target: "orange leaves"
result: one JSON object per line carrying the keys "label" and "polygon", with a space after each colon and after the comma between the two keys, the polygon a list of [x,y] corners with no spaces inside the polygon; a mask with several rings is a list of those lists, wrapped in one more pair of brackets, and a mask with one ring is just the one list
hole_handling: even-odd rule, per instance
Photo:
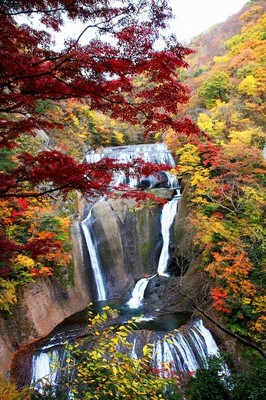
{"label": "orange leaves", "polygon": [[48,267],[43,267],[39,269],[37,269],[35,268],[30,270],[30,272],[33,277],[42,276],[49,276],[53,275],[53,273],[52,268]]}
{"label": "orange leaves", "polygon": [[71,271],[72,262],[70,230],[70,219],[67,217],[62,217],[58,216],[59,212],[55,204],[48,200],[27,199],[19,198],[12,200],[0,200],[1,211],[0,218],[1,226],[0,231],[2,251],[0,255],[1,273],[1,277],[5,279],[14,281],[17,285],[22,286],[32,281],[32,277],[53,275],[55,269],[57,275],[60,276],[60,269],[64,268],[64,276],[67,270]]}
{"label": "orange leaves", "polygon": [[220,243],[221,247],[220,252],[212,252],[212,254],[214,261],[208,265],[205,269],[210,275],[213,278],[222,285],[226,289],[221,289],[221,287],[212,289],[211,294],[214,301],[214,305],[217,310],[228,312],[224,309],[224,300],[228,295],[237,302],[244,304],[247,302],[247,298],[251,298],[255,295],[256,291],[255,287],[248,278],[252,268],[252,264],[245,251],[242,250],[239,243],[235,243],[232,245],[229,243]]}
{"label": "orange leaves", "polygon": [[216,309],[216,310],[228,313],[230,313],[233,311],[228,307],[226,306],[225,301],[228,295],[227,291],[223,290],[221,287],[217,286],[210,290],[211,296],[214,301],[214,303],[213,304]]}

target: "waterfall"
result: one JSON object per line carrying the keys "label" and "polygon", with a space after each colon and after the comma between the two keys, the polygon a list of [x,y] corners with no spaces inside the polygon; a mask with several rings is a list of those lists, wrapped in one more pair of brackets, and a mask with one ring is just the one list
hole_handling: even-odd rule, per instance
{"label": "waterfall", "polygon": [[[174,331],[170,333],[154,332],[151,339],[154,345],[151,364],[152,364],[154,372],[160,376],[166,378],[175,374],[182,373],[193,373],[199,368],[207,367],[207,358],[212,355],[219,355],[219,350],[209,330],[203,324],[202,319],[196,319],[187,327],[182,332],[178,331]],[[31,386],[33,386],[42,394],[44,384],[49,384],[54,388],[61,383],[64,378],[70,377],[74,379],[73,370],[68,370],[66,360],[69,356],[69,350],[64,350],[62,342],[60,338],[51,337],[50,345],[41,348],[38,352],[34,354],[32,364],[32,372]],[[141,358],[143,346],[147,343],[145,339],[143,343],[142,331],[137,330],[129,340],[132,341],[132,348],[130,352],[130,356],[135,359]],[[139,320],[146,319],[152,321],[153,317],[140,317]],[[72,393],[68,393],[65,398],[70,399]],[[74,339],[71,333],[70,343]]]}
{"label": "waterfall", "polygon": [[31,386],[34,386],[41,394],[43,386],[47,384],[51,385],[55,384],[57,372],[57,368],[55,368],[56,362],[58,359],[58,350],[51,350],[47,352],[43,351],[38,354],[34,354],[32,362],[32,368],[33,372],[31,382]]}
{"label": "waterfall", "polygon": [[94,243],[92,237],[90,228],[91,224],[92,214],[92,209],[91,209],[87,217],[81,224],[85,238],[90,257],[96,289],[97,293],[97,297],[96,300],[106,300],[107,296],[102,273],[100,265],[99,260]]}
{"label": "waterfall", "polygon": [[154,370],[161,376],[166,377],[170,376],[174,372],[182,371],[183,372],[195,372],[200,367],[207,367],[207,358],[211,355],[218,355],[219,350],[210,332],[205,328],[201,319],[198,319],[193,323],[188,332],[184,333],[179,332],[174,336],[173,334],[166,338],[161,338],[154,341],[153,360]]}
{"label": "waterfall", "polygon": [[[131,145],[115,147],[108,147],[98,151],[90,150],[86,155],[86,161],[89,163],[95,163],[104,158],[109,158],[117,160],[120,163],[128,163],[133,161],[138,158],[139,158],[146,162],[150,162],[156,164],[168,164],[172,166],[175,166],[174,159],[164,143],[157,143],[155,144],[147,144]],[[125,172],[121,171],[115,173],[113,177],[112,187],[117,187],[122,184],[135,189],[143,184],[147,188],[155,188],[159,181],[155,176],[144,177],[140,180],[133,176],[126,177]],[[161,177],[164,176],[168,187],[176,187],[176,183],[174,177],[165,172]],[[132,170],[132,175],[134,175],[134,171]]]}
{"label": "waterfall", "polygon": [[153,278],[155,276],[153,276],[149,278],[143,278],[138,281],[135,286],[133,290],[132,295],[129,301],[126,304],[130,307],[128,308],[134,309],[138,308],[141,306],[144,296],[145,290],[148,284],[149,280]]}
{"label": "waterfall", "polygon": [[195,342],[195,347],[197,347],[197,351],[200,353],[207,353],[207,356],[216,355],[218,351],[218,348],[210,332],[205,328],[201,319],[200,319],[195,322],[195,323],[192,330],[191,329],[191,334],[195,339],[194,344]]}
{"label": "waterfall", "polygon": [[112,147],[103,148],[98,151],[90,150],[86,155],[86,160],[88,163],[92,163],[96,162],[105,157],[116,159],[120,162],[130,162],[136,158],[140,158],[147,162],[151,162],[155,164],[168,164],[174,166],[175,164],[173,158],[171,154],[167,148],[166,144],[162,143],[158,143],[154,144],[143,144]]}
{"label": "waterfall", "polygon": [[[168,334],[168,330],[178,328],[186,322],[183,321],[170,328],[163,326],[162,316],[156,318],[156,314],[149,308],[149,315],[144,315],[134,320],[138,327],[132,335],[132,349],[130,353],[131,357],[136,359],[141,357],[143,346],[147,340],[154,343],[153,356],[153,369],[161,376],[166,378],[180,371],[192,373],[200,367],[207,367],[207,356],[218,354],[218,348],[210,332],[205,328],[201,319],[194,320],[180,332],[175,330]],[[37,350],[33,357],[31,385],[42,393],[43,384],[48,382],[53,386],[59,385],[63,382],[60,370],[65,369],[67,356],[64,350],[64,344],[74,342],[76,337],[85,337],[88,331],[84,329],[84,334],[80,335],[81,325],[78,321],[76,331],[72,326],[66,330],[66,325],[62,324],[61,330],[54,340],[50,337],[48,345]],[[127,162],[139,157],[149,162],[174,164],[173,160],[165,145],[151,144],[153,145],[138,145],[104,149],[98,153],[90,152],[87,156],[87,162],[95,162],[104,157],[114,158],[122,162]],[[163,207],[161,215],[161,233],[163,240],[163,244],[157,268],[157,275],[168,277],[167,270],[169,259],[170,232],[176,213],[176,208],[181,194],[175,181],[168,180],[168,188],[175,189],[177,194]],[[96,291],[96,300],[107,300],[107,295],[100,261],[92,232],[93,220],[91,209],[86,219],[80,222],[85,239],[91,262],[92,273]],[[149,282],[155,275],[138,280],[132,292],[131,298],[126,302],[121,299],[118,308],[122,316],[120,321],[128,321],[134,316],[139,316],[146,288]],[[138,182],[132,178],[128,178],[122,174],[116,174],[113,180],[114,187],[124,182],[132,187],[136,187]],[[176,322],[180,318],[173,314],[167,316],[170,327],[173,318]],[[160,237],[160,231],[156,229],[156,239],[153,243],[159,243]],[[156,181],[149,177],[149,183],[155,187]],[[108,274],[109,279],[108,283],[110,288],[113,282]],[[151,291],[158,281],[152,281]],[[71,399],[71,391],[64,398]],[[167,179],[164,175],[162,182],[167,184]],[[158,311],[158,304],[154,304],[154,310]],[[68,332],[62,339],[61,332]],[[130,271],[130,262],[125,267]],[[155,220],[159,222],[159,216],[158,212]],[[153,274],[156,267],[156,260],[154,264]],[[53,369],[56,363],[57,370]],[[157,253],[154,259],[157,260]]]}
{"label": "waterfall", "polygon": [[[176,207],[180,198],[180,192],[178,189],[176,194],[173,199],[165,204],[162,211],[161,222],[161,228],[163,240],[163,245],[160,256],[158,266],[157,273],[162,276],[170,276],[166,273],[169,254],[170,230],[176,214]],[[149,280],[155,276],[151,276],[153,277],[140,279],[137,283],[133,291],[130,299],[126,304],[132,309],[140,307],[144,298],[145,290],[148,284]]]}
{"label": "waterfall", "polygon": [[180,196],[176,195],[178,196],[174,196],[172,200],[164,205],[162,212],[161,221],[161,228],[163,239],[163,247],[161,252],[157,271],[159,275],[166,276],[170,276],[166,272],[167,268],[167,264],[169,257],[169,249],[170,233],[170,229],[175,217],[176,213],[176,207]]}
{"label": "waterfall", "polygon": [[134,338],[132,349],[130,355],[131,358],[134,359],[138,359],[138,357],[136,351],[136,338]]}

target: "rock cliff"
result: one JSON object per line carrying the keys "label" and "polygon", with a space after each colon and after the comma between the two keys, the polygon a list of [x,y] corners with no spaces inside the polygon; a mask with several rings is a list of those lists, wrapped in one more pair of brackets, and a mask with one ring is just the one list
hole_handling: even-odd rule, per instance
{"label": "rock cliff", "polygon": [[74,279],[75,283],[74,286],[65,286],[60,283],[59,279],[54,277],[48,278],[39,278],[32,284],[25,288],[19,297],[19,302],[11,315],[4,318],[0,318],[0,373],[4,376],[8,376],[12,354],[18,349],[21,344],[28,343],[39,338],[47,335],[57,325],[70,315],[85,308],[92,299],[88,273],[86,263],[84,258],[79,223],[74,223],[72,230],[72,236],[74,244],[74,258],[75,264]]}
{"label": "rock cliff", "polygon": [[[134,285],[137,280],[145,276],[150,276],[156,273],[159,258],[162,245],[162,239],[160,226],[161,210],[161,206],[135,208],[135,204],[134,200],[128,199],[121,199],[119,200],[110,200],[97,203],[94,207],[92,213],[93,218],[91,227],[94,237],[98,238],[96,244],[101,261],[101,264],[107,284],[108,296],[109,299],[125,297],[128,295],[130,287]],[[173,190],[156,189],[156,195],[169,199],[173,196]]]}
{"label": "rock cliff", "polygon": [[[162,243],[161,226],[160,222],[162,206],[135,208],[135,202],[131,199],[110,199],[95,204],[92,211],[92,223],[91,227],[100,257],[108,292],[108,299],[116,299],[129,298],[131,290],[138,279],[156,274]],[[54,277],[47,279],[38,279],[35,283],[28,286],[20,296],[20,300],[12,316],[0,320],[0,356],[3,361],[0,366],[2,375],[7,375],[10,367],[11,356],[22,344],[31,342],[46,335],[65,318],[85,308],[93,298],[92,291],[90,262],[88,253],[79,223],[76,222],[73,227],[74,254],[75,264],[75,286],[64,286]],[[204,281],[197,270],[192,245],[192,235],[187,226],[187,210],[186,201],[184,196],[179,203],[177,215],[171,240],[171,267],[175,277],[169,278],[158,276],[150,280],[145,297],[145,309],[154,309],[154,304],[164,312],[181,312],[192,311],[191,303],[179,292],[185,293],[194,298],[198,297]],[[155,195],[163,197],[169,200],[173,195],[173,191],[168,189],[154,189]]]}

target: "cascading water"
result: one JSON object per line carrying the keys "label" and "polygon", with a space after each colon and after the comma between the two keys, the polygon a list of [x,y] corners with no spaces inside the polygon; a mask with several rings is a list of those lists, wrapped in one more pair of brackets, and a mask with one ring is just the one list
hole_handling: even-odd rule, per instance
{"label": "cascading water", "polygon": [[163,241],[163,246],[160,257],[157,271],[159,275],[166,276],[170,276],[166,272],[167,268],[167,264],[169,257],[169,249],[170,233],[170,229],[175,217],[176,213],[176,209],[180,194],[175,196],[174,196],[172,200],[164,205],[162,212],[161,221],[161,226]]}
{"label": "cascading water", "polygon": [[[194,336],[195,340],[194,342],[197,349],[198,354],[203,354],[204,356],[207,352],[207,356],[209,356],[216,355],[218,351],[218,348],[210,332],[205,328],[201,319],[200,319],[195,322],[195,323],[192,330],[191,331],[191,335],[192,339]],[[203,340],[204,337],[204,342]]]}
{"label": "cascading water", "polygon": [[[210,332],[205,328],[201,319],[197,319],[188,326],[184,330],[170,333],[166,335],[166,332],[154,332],[152,341],[154,345],[152,361],[154,372],[161,376],[166,378],[179,371],[193,373],[199,368],[207,367],[207,358],[212,355],[218,355],[219,350]],[[45,384],[58,385],[62,382],[63,376],[67,377],[67,364],[66,360],[69,355],[64,349],[62,342],[59,337],[57,342],[54,338],[50,338],[54,344],[43,347],[33,356],[32,367],[33,371],[31,383],[41,393]],[[142,349],[145,342],[139,331],[134,331],[132,339],[132,348],[130,354],[132,358],[137,359],[141,357]],[[135,321],[149,320],[153,320],[153,317],[141,317]],[[72,369],[71,372],[72,378],[74,377]],[[71,398],[67,395],[66,399]]]}
{"label": "cascading water", "polygon": [[52,350],[48,351],[43,350],[43,351],[33,356],[32,364],[32,368],[33,372],[31,380],[31,386],[34,386],[41,394],[44,385],[48,382],[51,386],[55,384],[56,378],[57,373],[53,367],[58,359],[58,350]]}
{"label": "cascading water", "polygon": [[[173,199],[165,204],[162,210],[161,221],[161,229],[163,241],[163,245],[160,256],[158,265],[157,274],[163,276],[169,277],[169,274],[165,271],[167,271],[167,265],[169,258],[169,247],[171,227],[173,223],[176,213],[176,209],[178,202],[180,198],[180,190],[176,188],[177,194],[173,198]],[[129,307],[133,309],[141,306],[144,298],[145,290],[148,284],[149,280],[153,278],[153,276],[150,278],[143,278],[138,281],[133,291],[130,299],[127,303]]]}
{"label": "cascading water", "polygon": [[136,284],[133,290],[132,295],[130,299],[127,303],[128,306],[132,309],[134,309],[140,307],[142,303],[145,291],[146,288],[149,281],[149,278],[141,278]]}
{"label": "cascading water", "polygon": [[155,144],[144,144],[113,147],[104,148],[98,151],[90,150],[86,155],[86,161],[90,163],[96,162],[105,157],[119,160],[121,162],[129,162],[137,158],[141,158],[147,162],[151,162],[155,164],[168,164],[174,166],[175,164],[172,156],[167,147],[164,143],[157,143]]}
{"label": "cascading water", "polygon": [[[97,162],[103,158],[110,158],[115,159],[121,163],[127,163],[139,158],[146,162],[150,162],[156,164],[167,164],[173,166],[175,165],[174,160],[171,154],[164,143],[157,144],[144,144],[113,147],[104,148],[98,151],[91,150],[86,155],[86,162],[93,163]],[[138,179],[130,176],[126,177],[125,173],[122,171],[114,174],[113,181],[113,186],[117,187],[123,183],[132,188],[138,187],[140,183]],[[158,184],[158,179],[153,176],[143,178],[143,184],[147,188],[151,188]],[[168,187],[174,187],[177,182],[172,181],[171,177],[166,174],[165,177],[167,180]]]}
{"label": "cascading water", "polygon": [[205,328],[201,319],[197,319],[191,326],[189,330],[185,333],[178,332],[176,335],[171,335],[170,338],[164,338],[154,341],[153,360],[154,365],[160,376],[169,377],[173,371],[195,372],[200,367],[207,367],[207,358],[212,355],[218,355],[219,350],[210,332]]}
{"label": "cascading water", "polygon": [[[171,341],[166,338],[166,329],[162,328],[153,333],[153,340],[154,345],[153,360],[154,369],[162,376],[167,377],[172,372],[180,370],[191,373],[200,367],[206,366],[206,357],[219,353],[215,343],[210,332],[204,326],[202,320],[198,319],[191,322],[186,329],[171,335]],[[57,343],[41,348],[34,354],[32,364],[32,384],[44,377],[53,385],[60,381],[59,370],[65,367],[65,354],[63,350],[64,346],[61,339]],[[115,158],[125,162],[130,161],[138,156],[150,162],[175,164],[165,145],[141,145],[107,149],[97,154],[92,152],[87,155],[87,162],[95,162],[104,157]],[[176,190],[176,194],[163,208],[161,218],[161,230],[163,241],[163,245],[157,268],[157,276],[167,276],[167,266],[169,259],[169,251],[170,231],[173,223],[180,194],[176,182],[171,183],[169,179],[168,187]],[[91,265],[97,293],[96,300],[107,300],[105,282],[107,278],[103,276],[100,262],[91,228],[93,220],[91,209],[87,217],[81,224],[91,261]],[[123,311],[126,315],[125,320],[130,319],[132,315],[136,315],[142,303],[147,285],[155,276],[147,277],[138,280],[133,291],[130,299],[127,303],[123,302]],[[132,339],[133,345],[131,353],[132,358],[138,358],[141,354],[141,348],[143,344],[139,338],[139,331],[135,331]],[[155,317],[151,311],[149,315],[145,315],[138,320],[140,324],[145,321],[151,328],[139,328],[153,330],[152,323]],[[125,183],[125,177],[118,176],[114,178],[114,184]],[[52,366],[55,358],[59,360],[59,369],[55,372]],[[131,186],[137,186],[137,181],[126,182]],[[41,384],[34,385],[38,390],[42,390]],[[158,309],[155,303],[153,308]],[[150,182],[154,182],[151,177]],[[72,398],[69,394],[67,398]],[[161,321],[160,317],[156,319]],[[64,342],[68,341],[67,337]],[[167,363],[168,367],[164,368]]]}
{"label": "cascading water", "polygon": [[93,270],[93,275],[95,283],[97,293],[97,297],[96,300],[106,300],[107,298],[103,277],[98,257],[95,246],[92,239],[91,230],[92,209],[91,209],[87,217],[81,224],[82,228],[85,238],[90,257],[92,270]]}

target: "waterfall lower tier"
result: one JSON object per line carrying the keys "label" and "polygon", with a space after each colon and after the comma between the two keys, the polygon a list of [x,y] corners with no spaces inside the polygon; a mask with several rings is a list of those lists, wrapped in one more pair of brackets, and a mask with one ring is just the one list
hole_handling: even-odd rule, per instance
{"label": "waterfall lower tier", "polygon": [[[142,350],[147,341],[147,336],[149,336],[149,341],[153,341],[153,353],[151,362],[154,372],[160,376],[166,378],[180,371],[183,373],[194,373],[198,368],[207,366],[207,358],[212,355],[218,355],[219,351],[217,346],[210,332],[204,326],[201,319],[196,319],[189,325],[183,326],[181,330],[175,331],[169,333],[163,332],[154,332],[143,330],[135,331],[127,337],[132,344],[132,348],[130,351],[130,356],[135,359],[141,358]],[[52,344],[39,349],[33,357],[32,364],[32,372],[31,385],[42,393],[43,386],[47,384],[56,387],[65,379],[72,381],[74,377],[73,372],[67,365],[67,360],[70,351],[65,348],[62,342],[56,343],[51,339]]]}
{"label": "waterfall lower tier", "polygon": [[97,294],[96,300],[106,300],[107,296],[105,287],[102,273],[99,260],[94,243],[92,237],[90,229],[91,227],[92,211],[91,209],[87,217],[81,224],[85,238],[87,246],[88,251],[90,256],[91,264],[91,269],[92,267]]}
{"label": "waterfall lower tier", "polygon": [[207,358],[210,356],[218,355],[219,350],[210,332],[205,328],[201,319],[197,319],[186,334],[181,333],[177,333],[176,336],[171,336],[170,340],[162,339],[155,341],[153,354],[154,366],[158,374],[164,377],[170,376],[173,371],[195,372],[199,367],[207,367]]}

